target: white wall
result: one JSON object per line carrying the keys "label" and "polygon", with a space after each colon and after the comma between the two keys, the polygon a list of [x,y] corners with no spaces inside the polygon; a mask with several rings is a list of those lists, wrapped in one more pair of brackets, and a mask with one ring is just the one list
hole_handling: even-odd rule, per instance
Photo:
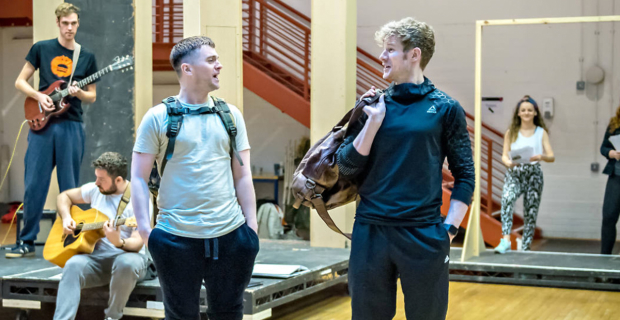
{"label": "white wall", "polygon": [[[607,163],[598,151],[609,118],[619,103],[620,61],[612,61],[612,57],[620,57],[620,31],[612,32],[612,23],[599,23],[599,35],[595,34],[597,23],[581,24],[485,27],[483,34],[483,96],[504,96],[503,111],[491,116],[487,112],[482,120],[504,132],[508,125],[517,100],[525,94],[529,94],[540,103],[547,96],[555,99],[555,117],[547,123],[557,160],[554,164],[544,164],[545,185],[538,223],[547,237],[600,239],[603,194],[607,176],[590,172],[590,162],[597,161],[602,167]],[[358,46],[375,55],[381,51],[374,41],[374,32],[386,22],[412,16],[433,26],[436,34],[436,51],[425,73],[437,86],[458,100],[468,112],[473,113],[474,101],[474,20],[491,19],[563,17],[620,14],[620,0],[546,0],[501,1],[493,0],[469,1],[450,0],[440,1],[386,0],[379,3],[375,0],[358,0]],[[599,87],[603,97],[597,102],[575,88],[582,71],[579,60],[583,55],[585,70],[597,62],[606,71],[606,81]],[[310,16],[310,2],[302,0],[286,0],[289,5]],[[620,30],[620,23],[615,22],[616,29]]]}
{"label": "white wall", "polygon": [[[0,106],[0,145],[5,145],[9,150],[9,156],[13,149],[19,128],[24,120],[23,104],[25,96],[15,89],[14,83],[25,62],[25,57],[32,44],[32,27],[11,27],[9,28],[0,28],[0,98],[2,102]],[[20,138],[4,189],[0,191],[0,201],[4,202],[11,201],[19,201],[23,200],[24,184],[24,158],[26,150],[29,127],[25,125]],[[4,170],[0,175],[0,180],[4,175]]]}
{"label": "white wall", "polygon": [[[265,176],[274,174],[274,163],[284,162],[285,154],[285,147],[292,141],[299,140],[305,136],[309,136],[309,129],[247,89],[244,89],[244,114],[249,142],[251,146],[251,163],[255,170],[255,175],[259,174],[261,167]],[[156,103],[169,96],[178,94],[179,87],[176,81],[176,77],[173,72],[154,72],[153,102]],[[256,183],[257,199],[266,198],[273,198],[273,184]],[[279,184],[279,199],[282,199],[283,192],[282,183]],[[217,96],[217,92],[213,93]]]}

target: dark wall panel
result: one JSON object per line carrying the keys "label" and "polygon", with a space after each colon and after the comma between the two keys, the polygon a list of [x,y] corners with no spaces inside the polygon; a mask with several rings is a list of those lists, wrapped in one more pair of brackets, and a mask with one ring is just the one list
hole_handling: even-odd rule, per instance
{"label": "dark wall panel", "polygon": [[[95,181],[94,171],[91,165],[92,161],[104,152],[109,151],[119,152],[131,162],[134,130],[134,70],[130,70],[123,73],[116,71],[104,76],[97,84],[97,99],[95,103],[84,107],[84,120],[86,136],[85,152],[80,174],[80,184]],[[97,60],[98,68],[101,69],[114,62],[114,58],[118,56],[133,55],[134,47],[134,13],[133,0],[67,0],[81,9],[80,24],[76,38],[77,42],[95,54]]]}

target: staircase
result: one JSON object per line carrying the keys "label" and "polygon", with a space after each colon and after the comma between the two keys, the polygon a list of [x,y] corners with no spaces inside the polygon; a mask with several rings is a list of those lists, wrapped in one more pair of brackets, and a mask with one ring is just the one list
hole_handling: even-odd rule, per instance
{"label": "staircase", "polygon": [[[244,86],[306,127],[310,127],[310,92],[311,74],[310,55],[311,41],[310,18],[297,11],[280,0],[243,0],[243,58]],[[500,205],[504,176],[506,169],[501,162],[503,134],[483,122],[482,142],[481,225],[485,243],[496,246],[501,238]],[[182,36],[182,0],[154,0],[154,41],[153,46],[154,70],[172,70],[167,60],[171,48]],[[356,90],[359,96],[373,86],[384,89],[390,84],[383,79],[380,60],[357,47],[357,79]],[[452,185],[454,180],[445,163],[444,168],[443,198],[442,215],[447,214],[449,206]],[[515,213],[513,231],[511,235],[513,245],[516,249],[516,239],[521,237],[524,219]],[[473,116],[467,113],[468,128],[473,144]],[[466,216],[460,227],[467,228],[468,216]],[[538,227],[534,237],[539,238],[543,234]]]}

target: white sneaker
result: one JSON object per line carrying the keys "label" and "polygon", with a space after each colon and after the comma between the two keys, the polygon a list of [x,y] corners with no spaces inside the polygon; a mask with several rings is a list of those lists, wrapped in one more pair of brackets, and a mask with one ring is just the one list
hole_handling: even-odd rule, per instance
{"label": "white sneaker", "polygon": [[498,246],[494,248],[495,253],[504,254],[509,251],[511,251],[511,242],[507,240],[502,238],[499,245]]}

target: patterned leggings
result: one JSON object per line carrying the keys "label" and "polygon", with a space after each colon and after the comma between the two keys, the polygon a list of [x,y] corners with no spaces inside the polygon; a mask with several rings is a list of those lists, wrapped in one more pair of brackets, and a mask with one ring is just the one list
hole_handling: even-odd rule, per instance
{"label": "patterned leggings", "polygon": [[503,235],[509,235],[512,229],[514,206],[517,198],[523,194],[524,208],[523,250],[530,250],[530,246],[533,239],[540,201],[544,183],[542,170],[540,164],[525,164],[509,169],[505,175],[505,183],[503,189],[501,205],[502,205],[501,211],[502,229]]}

